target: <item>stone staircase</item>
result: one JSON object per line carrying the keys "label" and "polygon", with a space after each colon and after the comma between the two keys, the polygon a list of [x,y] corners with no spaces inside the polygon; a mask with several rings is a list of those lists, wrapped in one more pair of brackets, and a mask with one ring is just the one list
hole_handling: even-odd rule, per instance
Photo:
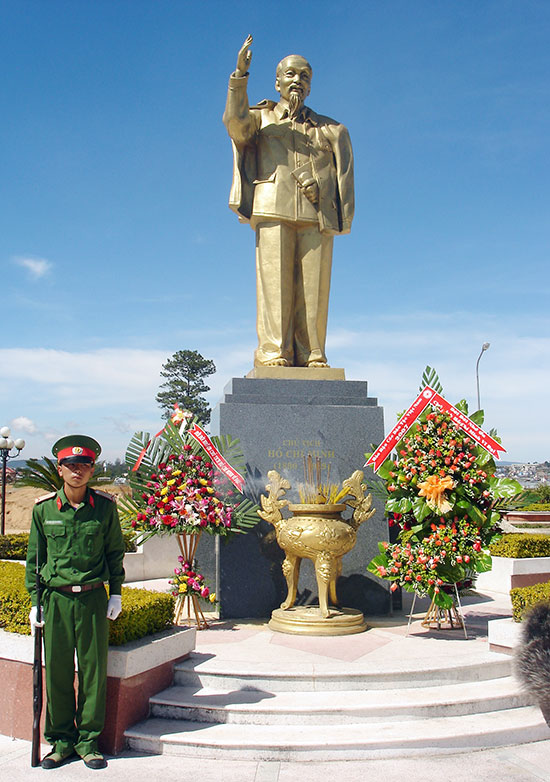
{"label": "stone staircase", "polygon": [[550,738],[550,731],[539,710],[519,688],[512,676],[512,659],[507,655],[475,650],[458,664],[449,664],[448,659],[432,660],[388,661],[348,672],[337,666],[294,672],[286,666],[265,662],[230,663],[207,654],[194,654],[176,666],[174,685],[151,698],[151,717],[125,731],[130,749],[159,754],[236,759],[291,761],[361,759],[430,753],[457,753],[479,748],[516,744]]}

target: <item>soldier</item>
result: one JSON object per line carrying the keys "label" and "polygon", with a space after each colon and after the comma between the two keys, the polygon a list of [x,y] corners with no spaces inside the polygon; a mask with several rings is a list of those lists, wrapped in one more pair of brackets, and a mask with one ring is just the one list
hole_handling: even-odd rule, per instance
{"label": "soldier", "polygon": [[[44,626],[47,705],[44,735],[53,748],[40,764],[50,770],[61,765],[76,752],[90,769],[106,768],[107,763],[98,748],[98,738],[104,726],[107,670],[108,619],[115,620],[121,610],[121,586],[124,579],[123,560],[125,547],[114,499],[108,494],[88,487],[101,446],[93,439],[82,435],[70,435],[57,440],[52,450],[58,461],[58,471],[63,481],[62,489],[37,499],[33,512],[27,559],[26,586],[31,596],[32,609],[29,618],[33,635],[37,626]],[[35,572],[37,562],[44,587],[42,616],[36,615]],[[74,677],[74,659],[75,649],[78,662],[78,696],[75,707]],[[109,599],[104,586],[104,581],[109,583]]]}

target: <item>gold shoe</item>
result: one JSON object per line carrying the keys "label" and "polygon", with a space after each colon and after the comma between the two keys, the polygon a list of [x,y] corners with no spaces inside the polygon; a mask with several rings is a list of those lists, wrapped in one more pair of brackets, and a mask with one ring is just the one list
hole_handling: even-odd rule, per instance
{"label": "gold shoe", "polygon": [[283,358],[277,358],[268,361],[264,363],[264,366],[277,366],[286,367],[290,366],[290,365],[289,361]]}

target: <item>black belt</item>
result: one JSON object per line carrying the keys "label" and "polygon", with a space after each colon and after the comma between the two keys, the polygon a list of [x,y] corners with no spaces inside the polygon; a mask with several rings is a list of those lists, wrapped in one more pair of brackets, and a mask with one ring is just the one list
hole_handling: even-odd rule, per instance
{"label": "black belt", "polygon": [[89,591],[103,587],[104,585],[103,581],[99,581],[90,584],[74,585],[60,586],[56,587],[57,590],[70,593],[77,593]]}

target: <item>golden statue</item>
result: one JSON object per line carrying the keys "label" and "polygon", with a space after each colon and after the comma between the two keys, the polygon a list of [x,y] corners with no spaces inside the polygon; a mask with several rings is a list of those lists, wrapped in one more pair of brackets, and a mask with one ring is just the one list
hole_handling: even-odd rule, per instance
{"label": "golden statue", "polygon": [[[261,495],[262,510],[257,513],[275,527],[278,545],[284,550],[285,556],[282,566],[288,589],[287,596],[280,608],[285,612],[293,607],[296,597],[300,565],[302,558],[313,560],[319,595],[319,608],[316,612],[321,619],[328,620],[333,612],[329,608],[329,597],[332,605],[337,605],[336,583],[342,569],[342,557],[355,546],[358,527],[375,513],[375,509],[371,509],[372,499],[370,494],[366,495],[362,471],[355,471],[351,477],[343,482],[341,495],[344,499],[344,504],[325,504],[321,503],[293,504],[281,498],[290,487],[290,483],[275,471],[270,471],[267,476],[270,482],[267,486],[268,496]],[[352,623],[355,629],[350,629],[349,622],[343,633],[335,631],[334,634],[345,634],[365,629],[361,612],[344,609],[353,616]],[[343,520],[340,515],[347,505],[354,509],[351,520]],[[290,518],[284,518],[281,511],[286,505],[293,514]],[[282,625],[280,610],[272,615]],[[299,624],[306,624],[309,617],[301,616]],[[289,625],[282,631],[289,632],[299,632],[295,629],[288,629]]]}
{"label": "golden statue", "polygon": [[288,55],[277,65],[275,87],[280,94],[279,102],[266,100],[249,108],[247,91],[252,39],[249,34],[239,52],[236,69],[230,78],[227,101],[223,119],[232,141],[234,156],[234,172],[229,204],[243,222],[249,222],[256,233],[257,316],[258,345],[254,362],[256,366],[328,367],[325,348],[332,256],[333,236],[350,232],[354,209],[353,156],[348,131],[343,125],[308,108],[303,104],[310,91],[313,68],[299,55]]}

